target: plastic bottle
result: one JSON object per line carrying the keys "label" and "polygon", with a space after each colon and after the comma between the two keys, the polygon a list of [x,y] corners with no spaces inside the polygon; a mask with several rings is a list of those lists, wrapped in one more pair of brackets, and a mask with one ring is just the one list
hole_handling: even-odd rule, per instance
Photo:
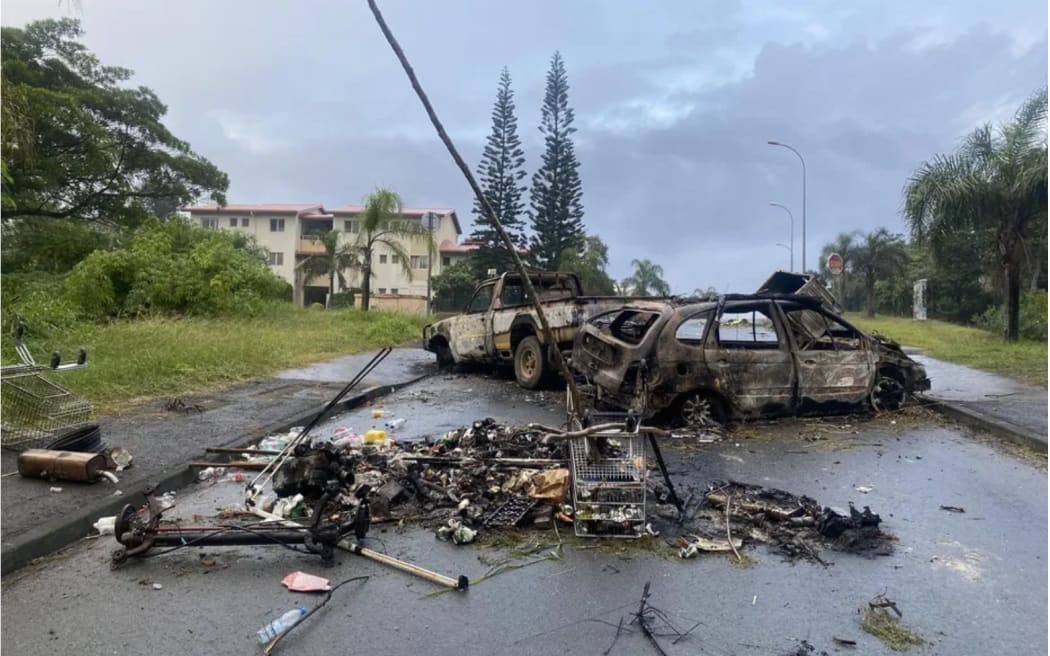
{"label": "plastic bottle", "polygon": [[385,422],[384,421],[384,425],[387,430],[397,430],[405,424],[406,420],[405,418],[398,418],[396,419],[392,419]]}
{"label": "plastic bottle", "polygon": [[373,418],[378,419],[383,417],[385,412],[381,409],[377,408],[378,409],[373,409],[372,414]]}
{"label": "plastic bottle", "polygon": [[295,608],[285,613],[280,617],[272,621],[262,628],[257,633],[257,637],[260,643],[265,645],[278,636],[284,633],[298,622],[307,612],[305,608]]}

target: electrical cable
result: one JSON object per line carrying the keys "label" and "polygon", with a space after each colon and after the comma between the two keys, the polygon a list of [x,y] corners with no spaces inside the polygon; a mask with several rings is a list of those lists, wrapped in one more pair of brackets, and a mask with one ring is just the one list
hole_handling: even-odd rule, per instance
{"label": "electrical cable", "polygon": [[363,576],[358,576],[347,579],[337,584],[327,591],[325,599],[320,603],[312,608],[287,630],[277,636],[266,645],[263,652],[265,656],[269,656],[280,641],[296,628],[304,623],[308,618],[327,604],[332,597],[334,592],[341,587],[351,582],[362,580],[367,580],[370,578],[367,574]]}

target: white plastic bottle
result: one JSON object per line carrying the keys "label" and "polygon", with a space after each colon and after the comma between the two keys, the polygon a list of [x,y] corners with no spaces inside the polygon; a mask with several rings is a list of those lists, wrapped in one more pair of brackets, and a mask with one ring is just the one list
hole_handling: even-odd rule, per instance
{"label": "white plastic bottle", "polygon": [[257,637],[260,643],[265,645],[278,636],[284,633],[298,622],[307,612],[305,608],[297,608],[288,611],[278,618],[272,621],[257,632]]}

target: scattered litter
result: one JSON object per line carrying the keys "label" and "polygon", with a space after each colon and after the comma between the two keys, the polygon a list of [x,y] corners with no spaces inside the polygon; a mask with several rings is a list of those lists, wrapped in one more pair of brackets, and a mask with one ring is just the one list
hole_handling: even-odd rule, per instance
{"label": "scattered litter", "polygon": [[903,625],[899,620],[903,615],[895,602],[880,594],[866,604],[860,611],[862,617],[861,626],[868,633],[874,636],[895,651],[905,651],[914,646],[922,646],[926,642],[920,635]]}
{"label": "scattered litter", "polygon": [[133,456],[126,448],[120,447],[114,447],[108,451],[107,456],[115,471],[119,472],[131,466],[133,461]]}
{"label": "scattered litter", "polygon": [[437,538],[447,541],[451,541],[457,545],[469,544],[475,541],[478,531],[467,526],[463,525],[462,521],[456,518],[452,518],[448,520],[447,525],[439,527],[436,532]]}
{"label": "scattered litter", "polygon": [[332,590],[328,579],[305,573],[301,571],[297,571],[288,575],[282,580],[282,584],[291,591],[302,592],[320,592]]}
{"label": "scattered litter", "polygon": [[272,514],[282,518],[303,517],[307,515],[308,511],[302,494],[296,494],[290,497],[285,497],[278,499],[271,510]]}
{"label": "scattered litter", "polygon": [[98,519],[93,525],[96,531],[101,535],[113,535],[115,531],[116,516],[106,516]]}
{"label": "scattered litter", "polygon": [[816,652],[816,648],[810,643],[804,639],[799,642],[797,647],[791,651],[784,654],[781,656],[829,656],[827,652],[825,651]]}
{"label": "scattered litter", "polygon": [[755,606],[757,603],[757,595],[754,595],[753,598],[752,602],[752,606]]}
{"label": "scattered litter", "polygon": [[287,611],[279,617],[273,620],[257,631],[257,638],[260,644],[265,645],[273,641],[290,629],[304,617],[307,613],[306,609],[301,607]]}
{"label": "scattered litter", "polygon": [[163,589],[163,585],[159,583],[153,583],[151,587],[155,590],[159,590]]}
{"label": "scattered litter", "polygon": [[867,494],[873,491],[874,488],[869,486],[855,486],[854,490],[863,494]]}
{"label": "scattered litter", "polygon": [[396,419],[392,419],[384,422],[384,427],[388,430],[395,430],[399,429],[406,423],[406,419],[402,418],[398,418]]}
{"label": "scattered litter", "polygon": [[63,489],[62,487],[53,486],[49,488],[49,491],[53,493],[60,493],[64,490]]}
{"label": "scattered litter", "polygon": [[183,414],[198,413],[202,413],[204,410],[203,406],[196,404],[188,404],[180,398],[172,398],[165,403],[165,409],[170,412],[178,412]]}
{"label": "scattered litter", "polygon": [[856,641],[851,639],[841,638],[836,636],[832,638],[833,643],[837,646],[850,647],[856,647],[857,643]]}
{"label": "scattered litter", "polygon": [[119,496],[123,495],[123,491],[119,489],[115,489],[113,493],[113,496]]}
{"label": "scattered litter", "polygon": [[716,553],[727,552],[731,552],[734,548],[739,549],[743,547],[743,540],[739,539],[734,539],[732,545],[727,539],[721,538],[710,539],[695,535],[687,536],[678,536],[677,543],[680,547],[679,556],[684,559],[693,558],[702,552],[712,552]]}
{"label": "scattered litter", "polygon": [[106,470],[98,471],[98,475],[115,484],[119,484],[119,479],[113,472]]}
{"label": "scattered litter", "polygon": [[965,509],[961,507],[948,505],[941,505],[940,508],[942,510],[955,513],[966,513]]}

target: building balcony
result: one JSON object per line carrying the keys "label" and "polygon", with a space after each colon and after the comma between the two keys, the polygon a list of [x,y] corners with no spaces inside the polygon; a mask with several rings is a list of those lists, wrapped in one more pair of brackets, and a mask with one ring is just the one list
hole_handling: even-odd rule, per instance
{"label": "building balcony", "polygon": [[325,248],[324,244],[319,237],[306,236],[300,238],[297,244],[296,251],[296,255],[316,255],[325,253]]}

